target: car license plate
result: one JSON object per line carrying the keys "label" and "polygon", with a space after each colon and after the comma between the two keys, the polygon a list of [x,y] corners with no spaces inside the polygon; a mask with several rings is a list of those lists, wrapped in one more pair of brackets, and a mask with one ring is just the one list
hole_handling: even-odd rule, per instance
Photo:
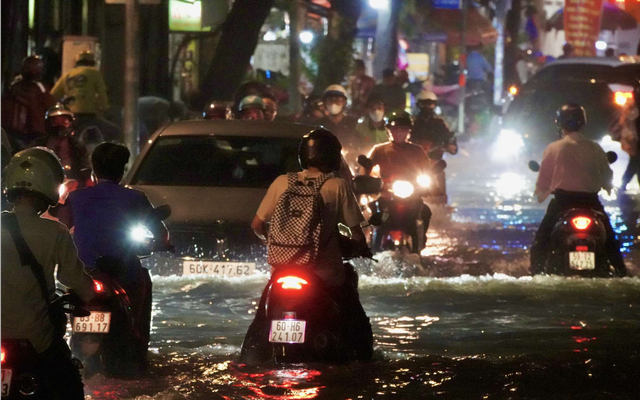
{"label": "car license plate", "polygon": [[222,276],[235,277],[253,275],[255,271],[256,263],[226,262],[191,261],[185,261],[183,264],[183,275],[208,274],[206,275]]}
{"label": "car license plate", "polygon": [[10,369],[1,369],[1,397],[5,397],[9,396],[10,392],[11,381],[12,375],[12,370]]}
{"label": "car license plate", "polygon": [[110,328],[110,324],[111,312],[99,312],[91,311],[91,315],[86,317],[74,317],[74,322],[72,327],[74,332],[103,333],[108,333]]}
{"label": "car license plate", "polygon": [[569,252],[569,265],[571,269],[580,270],[595,270],[595,252],[588,252],[582,251],[580,252]]}
{"label": "car license plate", "polygon": [[292,320],[271,320],[271,328],[269,336],[269,341],[275,343],[304,343],[306,326],[306,321],[290,319]]}

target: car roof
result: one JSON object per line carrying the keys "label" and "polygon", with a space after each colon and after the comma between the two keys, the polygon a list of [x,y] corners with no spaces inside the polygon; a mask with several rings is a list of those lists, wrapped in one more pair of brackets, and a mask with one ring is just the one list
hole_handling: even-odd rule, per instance
{"label": "car roof", "polygon": [[546,69],[558,65],[576,65],[580,64],[585,65],[597,65],[615,67],[632,64],[640,64],[640,58],[628,56],[626,57],[621,57],[617,58],[611,57],[578,57],[559,59],[552,62],[544,67]]}
{"label": "car roof", "polygon": [[233,120],[189,120],[175,122],[168,125],[159,133],[159,137],[174,136],[214,135],[235,136],[272,137],[289,138],[300,138],[311,131],[320,127],[318,126],[287,122],[271,121]]}

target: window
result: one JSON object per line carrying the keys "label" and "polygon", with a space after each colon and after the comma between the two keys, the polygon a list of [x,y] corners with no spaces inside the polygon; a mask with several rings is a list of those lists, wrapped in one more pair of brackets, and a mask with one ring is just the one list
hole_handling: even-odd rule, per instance
{"label": "window", "polygon": [[133,180],[132,184],[143,185],[186,186],[209,186],[267,188],[279,175],[300,170],[297,155],[299,140],[293,139],[251,137],[192,136],[178,136],[174,137],[160,137],[147,154]]}

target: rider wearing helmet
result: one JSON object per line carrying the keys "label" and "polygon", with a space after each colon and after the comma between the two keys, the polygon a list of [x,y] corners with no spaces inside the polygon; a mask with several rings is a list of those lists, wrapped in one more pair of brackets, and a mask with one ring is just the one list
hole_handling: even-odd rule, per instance
{"label": "rider wearing helmet", "polygon": [[[299,150],[299,161],[303,171],[297,173],[297,182],[307,185],[330,174],[319,190],[324,204],[322,211],[323,225],[319,242],[324,244],[318,252],[323,255],[312,270],[335,292],[336,300],[347,310],[343,314],[351,319],[354,325],[359,327],[353,330],[362,338],[353,347],[364,353],[361,356],[370,358],[371,346],[371,329],[366,315],[359,302],[357,294],[357,276],[352,267],[345,268],[339,243],[338,223],[343,224],[351,230],[352,238],[359,248],[368,250],[364,234],[360,226],[364,220],[354,194],[347,182],[333,175],[340,168],[342,147],[338,139],[326,129],[320,128],[309,133],[302,140]],[[288,175],[282,175],[273,182],[263,200],[252,223],[252,227],[257,236],[266,242],[267,229],[266,225],[271,219],[279,200],[288,187]]]}
{"label": "rider wearing helmet", "polygon": [[65,97],[73,100],[68,103],[70,109],[76,117],[76,127],[79,134],[87,127],[96,127],[100,132],[105,140],[121,140],[122,132],[118,126],[104,119],[103,114],[110,108],[105,84],[101,73],[96,67],[95,55],[89,51],[83,51],[77,56],[74,68],[59,79],[51,91],[52,95],[59,100]]}
{"label": "rider wearing helmet", "polygon": [[264,120],[265,105],[263,101],[261,96],[255,95],[249,95],[242,99],[238,107],[238,113],[239,119],[246,120]]}
{"label": "rider wearing helmet", "polygon": [[[589,207],[606,215],[597,193],[602,189],[610,192],[613,187],[612,180],[613,174],[604,151],[598,144],[585,138],[580,131],[587,122],[585,110],[579,104],[567,103],[558,110],[556,118],[560,139],[550,144],[544,152],[536,185],[535,193],[539,202],[543,202],[550,194],[555,195],[548,207],[547,212],[540,225],[531,247],[531,272],[535,274],[543,271],[549,250],[549,239],[558,215],[574,207]],[[604,223],[607,234],[605,249],[610,262],[614,267],[618,275],[625,276],[626,269],[615,234],[608,219]]]}
{"label": "rider wearing helmet", "polygon": [[[71,359],[70,351],[63,337],[67,319],[62,322],[50,314],[49,304],[55,292],[55,278],[75,292],[82,300],[89,301],[93,296],[93,281],[85,272],[68,229],[61,223],[40,217],[48,208],[58,202],[59,188],[64,178],[61,164],[53,152],[48,149],[35,147],[19,152],[12,158],[3,174],[3,189],[13,206],[13,211],[2,214],[2,261],[1,268],[2,290],[1,333],[2,339],[28,339],[38,354],[38,369],[43,373],[48,393],[59,399],[84,399],[83,386],[78,369]],[[42,287],[36,275],[38,268],[42,271],[44,281]],[[25,264],[33,256],[37,262]]]}
{"label": "rider wearing helmet", "polygon": [[322,98],[314,95],[310,95],[305,98],[303,111],[298,122],[313,125],[318,124],[318,121],[324,118],[326,109],[325,108]]}
{"label": "rider wearing helmet", "polygon": [[86,181],[90,178],[89,173],[89,164],[87,152],[84,146],[76,139],[74,129],[75,115],[61,104],[56,104],[47,111],[45,121],[47,136],[41,137],[35,140],[31,146],[37,146],[46,147],[52,150],[61,160],[66,176],[72,179],[78,179],[80,187],[83,187]]}
{"label": "rider wearing helmet", "polygon": [[420,110],[415,120],[415,126],[411,135],[411,142],[422,146],[427,153],[433,147],[447,148],[451,145],[455,146],[448,150],[453,153],[457,151],[457,147],[452,142],[454,134],[450,130],[445,121],[436,114],[435,110],[437,102],[437,96],[431,91],[424,90],[417,95],[416,106]]}
{"label": "rider wearing helmet", "polygon": [[325,107],[325,117],[316,122],[323,126],[337,137],[343,145],[348,150],[353,146],[358,144],[358,137],[355,130],[357,123],[357,119],[346,114],[347,96],[346,90],[340,85],[335,84],[327,87],[322,97],[322,100]]}
{"label": "rider wearing helmet", "polygon": [[367,115],[360,119],[356,128],[360,138],[361,144],[367,151],[374,145],[386,142],[388,140],[388,136],[386,128],[386,122],[384,118],[386,109],[384,101],[379,96],[369,96],[365,103]]}
{"label": "rider wearing helmet", "polygon": [[227,103],[219,101],[213,101],[204,108],[203,114],[203,119],[208,120],[221,120],[232,119],[232,114],[231,107]]}
{"label": "rider wearing helmet", "polygon": [[10,87],[2,100],[2,127],[7,130],[13,149],[19,150],[27,147],[37,137],[45,135],[45,114],[47,109],[55,104],[55,100],[45,88],[40,81],[43,71],[43,61],[37,56],[28,56],[22,62],[20,77]]}

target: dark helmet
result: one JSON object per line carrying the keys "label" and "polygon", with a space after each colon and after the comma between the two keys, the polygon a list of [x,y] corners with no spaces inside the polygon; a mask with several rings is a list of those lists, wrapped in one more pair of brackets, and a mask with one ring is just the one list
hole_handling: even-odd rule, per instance
{"label": "dark helmet", "polygon": [[337,137],[327,130],[323,128],[319,128],[304,136],[299,147],[299,160],[300,166],[304,169],[311,167],[316,167],[322,169],[327,169],[333,171],[339,170],[341,163],[341,153],[342,147]]}
{"label": "dark helmet", "polygon": [[[57,103],[57,104],[49,108],[45,116],[45,125],[48,133],[61,136],[65,136],[71,133],[74,130],[73,123],[75,120],[75,115],[61,103]],[[69,126],[64,126],[59,123],[57,117],[55,120],[54,117],[62,116],[66,117],[69,121]]]}
{"label": "dark helmet", "polygon": [[21,69],[21,74],[24,79],[39,79],[43,72],[44,65],[42,58],[36,55],[32,55],[27,57],[22,60]]}
{"label": "dark helmet", "polygon": [[206,106],[203,112],[203,118],[208,120],[211,119],[230,119],[231,113],[231,108],[227,103],[218,101],[213,101]]}
{"label": "dark helmet", "polygon": [[394,112],[389,116],[386,124],[387,128],[391,128],[397,126],[405,126],[413,129],[413,121],[410,114],[406,112],[402,111],[403,112]]}
{"label": "dark helmet", "polygon": [[586,113],[583,107],[574,103],[566,103],[557,111],[556,124],[558,128],[572,132],[579,131],[586,123]]}

